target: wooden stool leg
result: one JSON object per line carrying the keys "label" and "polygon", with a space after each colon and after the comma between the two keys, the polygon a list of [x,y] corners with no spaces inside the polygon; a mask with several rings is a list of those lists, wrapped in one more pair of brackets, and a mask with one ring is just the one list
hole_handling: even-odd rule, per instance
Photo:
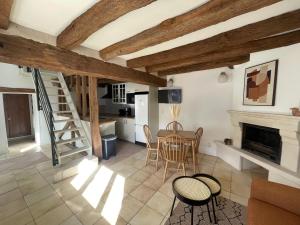
{"label": "wooden stool leg", "polygon": [[145,165],[147,166],[149,158],[149,149],[147,148],[146,162]]}
{"label": "wooden stool leg", "polygon": [[207,209],[209,217],[210,222],[212,222],[211,216],[210,213],[209,204],[207,202]]}
{"label": "wooden stool leg", "polygon": [[217,221],[215,213],[214,201],[214,197],[212,197],[212,205],[214,218],[215,225],[217,222]]}
{"label": "wooden stool leg", "polygon": [[173,202],[170,214],[170,218],[172,215],[175,204],[176,200],[176,196],[175,195]]}
{"label": "wooden stool leg", "polygon": [[193,225],[193,210],[194,212],[193,207],[192,205],[191,212],[191,225]]}
{"label": "wooden stool leg", "polygon": [[217,198],[217,196],[214,197],[215,199],[216,206],[219,206]]}
{"label": "wooden stool leg", "polygon": [[165,180],[167,173],[168,161],[166,161],[165,166],[164,174],[163,178],[163,182],[165,182]]}
{"label": "wooden stool leg", "polygon": [[157,150],[156,155],[156,172],[158,170],[158,166],[159,156],[159,152]]}

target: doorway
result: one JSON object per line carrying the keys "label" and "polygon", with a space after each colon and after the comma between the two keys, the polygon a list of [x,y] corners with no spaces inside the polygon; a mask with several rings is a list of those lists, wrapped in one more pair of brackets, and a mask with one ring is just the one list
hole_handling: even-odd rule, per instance
{"label": "doorway", "polygon": [[30,99],[32,95],[24,94],[3,94],[3,98],[5,118],[7,135],[8,141],[11,141],[23,139],[33,138],[32,121],[32,111]]}

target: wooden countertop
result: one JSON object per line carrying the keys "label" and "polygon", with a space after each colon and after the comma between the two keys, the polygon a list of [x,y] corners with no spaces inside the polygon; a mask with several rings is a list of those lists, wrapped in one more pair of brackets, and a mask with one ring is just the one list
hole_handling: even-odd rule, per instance
{"label": "wooden countertop", "polygon": [[[108,118],[102,119],[104,118],[100,119],[99,120],[99,125],[102,125],[103,124],[116,122],[117,121],[112,118]],[[81,118],[85,121],[86,121],[90,122],[90,118],[88,117],[83,117],[85,118]]]}

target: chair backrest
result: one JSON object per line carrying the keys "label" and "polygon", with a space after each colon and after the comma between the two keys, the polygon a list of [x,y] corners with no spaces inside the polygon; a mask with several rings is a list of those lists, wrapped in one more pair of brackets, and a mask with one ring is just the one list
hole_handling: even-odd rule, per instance
{"label": "chair backrest", "polygon": [[196,137],[195,150],[196,151],[198,151],[202,135],[203,135],[203,129],[201,126],[200,129],[199,127],[195,133]]}
{"label": "chair backrest", "polygon": [[181,163],[185,162],[186,157],[189,149],[189,145],[185,144],[187,143],[180,135],[172,134],[164,138],[164,140],[162,144],[162,155],[164,160],[175,162],[181,162]]}
{"label": "chair backrest", "polygon": [[174,122],[170,122],[168,125],[167,123],[166,130],[172,130],[176,131],[180,130],[181,131],[183,130],[183,126],[178,122],[176,121],[172,121]]}
{"label": "chair backrest", "polygon": [[148,125],[144,125],[143,128],[146,139],[146,142],[147,148],[151,148],[152,138],[151,130],[150,129]]}

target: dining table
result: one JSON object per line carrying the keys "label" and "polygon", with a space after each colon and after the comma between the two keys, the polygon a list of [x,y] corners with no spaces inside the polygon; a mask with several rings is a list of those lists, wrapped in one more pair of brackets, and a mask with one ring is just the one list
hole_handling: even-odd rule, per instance
{"label": "dining table", "polygon": [[161,149],[161,144],[165,138],[166,137],[169,135],[174,134],[181,136],[186,142],[190,142],[192,147],[191,150],[192,150],[192,154],[193,168],[194,173],[196,173],[196,167],[197,161],[195,151],[196,135],[194,131],[193,131],[175,130],[177,131],[172,130],[160,129],[157,133],[157,142],[158,150]]}

